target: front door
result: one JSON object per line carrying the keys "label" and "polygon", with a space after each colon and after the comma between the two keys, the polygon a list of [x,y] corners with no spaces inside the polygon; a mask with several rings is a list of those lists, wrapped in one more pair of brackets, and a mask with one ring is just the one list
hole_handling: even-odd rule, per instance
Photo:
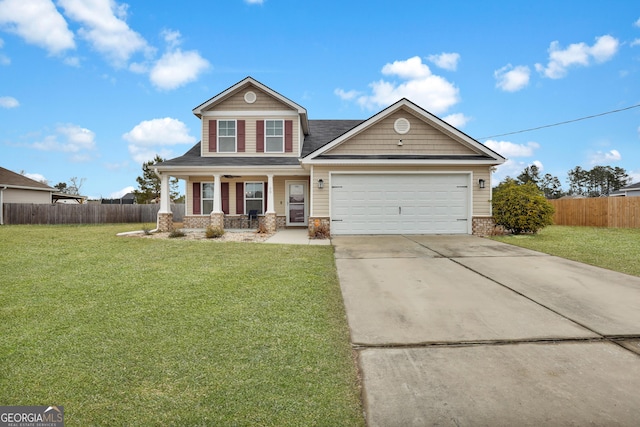
{"label": "front door", "polygon": [[303,181],[287,181],[286,184],[287,192],[286,196],[287,204],[287,226],[307,226],[307,182]]}

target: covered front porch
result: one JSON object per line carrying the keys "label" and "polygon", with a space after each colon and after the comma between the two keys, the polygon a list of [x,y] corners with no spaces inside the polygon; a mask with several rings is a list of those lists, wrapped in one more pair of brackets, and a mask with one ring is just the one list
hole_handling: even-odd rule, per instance
{"label": "covered front porch", "polygon": [[158,230],[170,232],[173,228],[172,214],[169,206],[165,206],[164,201],[169,199],[169,181],[172,176],[186,181],[186,190],[185,199],[186,209],[183,222],[184,228],[203,228],[210,227],[228,229],[254,229],[270,233],[287,228],[307,228],[309,223],[311,192],[310,177],[299,172],[281,173],[262,173],[251,171],[235,171],[231,173],[197,174],[192,172],[188,174],[168,173],[161,173],[161,206],[158,216]]}

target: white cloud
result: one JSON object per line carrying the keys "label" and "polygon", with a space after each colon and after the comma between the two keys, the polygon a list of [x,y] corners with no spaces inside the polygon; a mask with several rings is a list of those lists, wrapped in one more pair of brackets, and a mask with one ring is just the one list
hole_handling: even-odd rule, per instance
{"label": "white cloud", "polygon": [[603,152],[599,151],[591,155],[589,162],[592,165],[606,165],[610,163],[620,161],[622,157],[619,151],[614,149],[607,152]]}
{"label": "white cloud", "polygon": [[18,107],[20,105],[18,100],[12,97],[8,96],[2,96],[4,97],[0,97],[0,107],[9,109]]}
{"label": "white cloud", "polygon": [[631,184],[640,182],[640,169],[638,169],[636,170],[627,172],[627,173],[631,179]]}
{"label": "white cloud", "polygon": [[109,195],[109,198],[114,199],[118,199],[129,193],[131,193],[136,189],[132,186],[128,186],[118,191],[114,192]]}
{"label": "white cloud", "polygon": [[569,45],[566,49],[561,49],[558,41],[553,41],[548,49],[549,53],[549,61],[546,67],[541,64],[535,64],[536,70],[546,77],[554,79],[558,79],[566,76],[569,67],[576,66],[587,66],[591,65],[592,60],[599,63],[605,62],[611,59],[617,52],[620,44],[617,39],[609,35],[606,35],[596,38],[596,42],[590,46],[583,42]]}
{"label": "white cloud", "polygon": [[457,128],[461,128],[465,126],[471,119],[470,117],[466,116],[462,113],[455,113],[446,116],[441,119],[444,120],[444,121]]}
{"label": "white cloud", "polygon": [[28,178],[36,181],[44,183],[48,185],[48,181],[42,174],[34,173],[24,173],[23,175]]}
{"label": "white cloud", "polygon": [[359,92],[355,90],[345,91],[340,88],[338,88],[334,90],[334,94],[336,95],[343,100],[347,100],[347,101],[355,99],[356,97],[360,95],[360,92]]}
{"label": "white cloud", "polygon": [[245,3],[250,4],[256,4],[261,5],[263,4],[265,0],[245,0]]}
{"label": "white cloud", "polygon": [[64,10],[65,15],[83,25],[78,32],[80,36],[90,42],[94,49],[106,56],[114,66],[123,67],[134,53],[142,51],[150,52],[150,48],[144,38],[139,34],[131,29],[125,21],[127,9],[127,5],[119,5],[113,0],[57,0]]}
{"label": "white cloud", "polygon": [[530,76],[530,69],[526,66],[518,66],[514,67],[510,64],[509,64],[495,71],[494,75],[497,81],[496,86],[504,91],[511,92],[515,92],[521,90],[529,84]]}
{"label": "white cloud", "polygon": [[457,53],[442,53],[438,55],[430,55],[426,58],[434,64],[439,67],[447,70],[454,71],[457,69],[457,65],[460,59],[460,55]]}
{"label": "white cloud", "polygon": [[[199,75],[211,67],[209,62],[200,55],[198,51],[193,50],[189,51],[182,51],[179,47],[181,43],[181,35],[179,31],[164,30],[161,34],[167,44],[167,50],[163,55],[150,69],[150,80],[158,89],[167,90],[172,90],[198,79]],[[130,70],[134,72],[146,72],[148,68],[145,64],[132,64]]]}
{"label": "white cloud", "polygon": [[130,143],[128,147],[132,158],[138,163],[143,163],[153,159],[157,153],[163,158],[172,157],[174,152],[167,148],[159,148],[182,144],[195,144],[196,138],[190,135],[189,130],[184,123],[176,119],[166,117],[159,119],[154,119],[141,122],[130,131],[121,136]]}
{"label": "white cloud", "polygon": [[402,98],[406,98],[435,114],[446,112],[449,108],[459,102],[459,90],[451,83],[439,76],[432,74],[428,66],[422,62],[420,57],[416,56],[405,60],[386,64],[382,69],[383,75],[399,77],[403,82],[380,80],[369,85],[372,91],[371,95],[363,95],[357,98],[358,104],[365,108],[372,109],[393,104]]}
{"label": "white cloud", "polygon": [[640,27],[640,17],[636,22],[635,20],[634,26],[639,27]]}
{"label": "white cloud", "polygon": [[630,44],[631,47],[634,47],[640,45],[640,38],[638,39],[634,39]]}
{"label": "white cloud", "polygon": [[51,0],[5,0],[0,3],[0,25],[9,31],[18,35],[28,43],[36,45],[45,49],[51,54],[59,54],[69,49],[75,49],[74,35],[68,28],[67,23],[64,18],[58,11]]}
{"label": "white cloud", "polygon": [[94,150],[96,146],[95,139],[95,133],[88,129],[72,124],[65,124],[57,127],[55,133],[45,136],[42,140],[32,144],[33,148],[44,151],[57,151],[70,153],[74,153],[74,161],[84,161],[88,159],[80,151]]}
{"label": "white cloud", "polygon": [[177,48],[176,50],[165,53],[156,63],[150,71],[150,80],[158,89],[170,90],[174,89],[196,80],[202,72],[206,71],[210,66],[209,62],[200,56],[198,52],[194,50],[184,52]]}
{"label": "white cloud", "polygon": [[486,146],[507,158],[520,157],[531,157],[536,149],[540,148],[540,145],[536,142],[532,141],[525,144],[518,144],[507,141],[502,141],[488,140],[483,144]]}

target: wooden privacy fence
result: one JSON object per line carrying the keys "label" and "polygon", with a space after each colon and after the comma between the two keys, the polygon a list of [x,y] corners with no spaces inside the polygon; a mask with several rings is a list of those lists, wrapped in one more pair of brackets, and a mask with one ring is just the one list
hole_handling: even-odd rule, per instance
{"label": "wooden privacy fence", "polygon": [[640,197],[603,197],[599,198],[567,199],[549,200],[555,209],[554,222],[557,225],[586,226],[601,227],[634,228],[640,228]]}
{"label": "wooden privacy fence", "polygon": [[[78,204],[41,204],[7,203],[3,205],[3,223],[8,224],[93,224],[116,223],[155,223],[160,206],[158,204],[130,205]],[[185,204],[176,204],[171,206],[174,217],[174,221],[181,222],[184,216]]]}

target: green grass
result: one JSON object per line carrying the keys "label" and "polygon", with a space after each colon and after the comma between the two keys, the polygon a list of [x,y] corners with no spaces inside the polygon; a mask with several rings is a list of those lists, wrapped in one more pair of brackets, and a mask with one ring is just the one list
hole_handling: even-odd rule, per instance
{"label": "green grass", "polygon": [[67,426],[116,425],[260,425],[264,426],[313,425],[347,426],[364,424],[359,395],[359,386],[331,246],[295,246],[116,237],[115,233],[140,228],[132,225],[100,226],[0,226],[0,232],[0,405],[64,405]]}
{"label": "green grass", "polygon": [[518,235],[496,236],[491,238],[499,241],[553,255],[633,275],[640,277],[640,229],[557,226],[548,226],[535,235]]}

